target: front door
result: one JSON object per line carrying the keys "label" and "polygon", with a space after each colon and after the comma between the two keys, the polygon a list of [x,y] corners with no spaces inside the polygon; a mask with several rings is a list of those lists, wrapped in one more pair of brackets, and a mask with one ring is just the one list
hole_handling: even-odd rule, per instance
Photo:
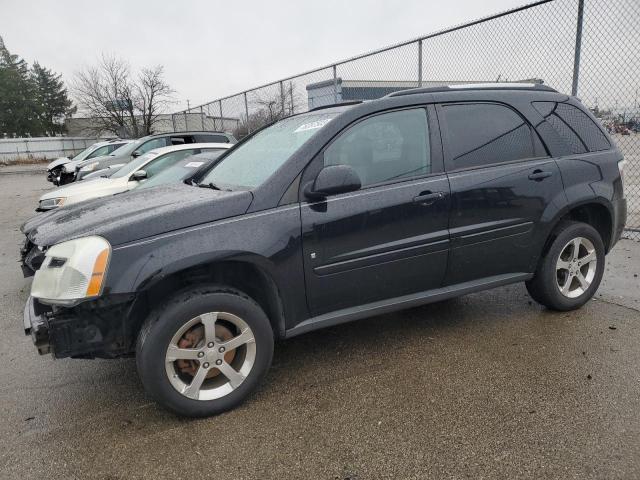
{"label": "front door", "polygon": [[307,298],[311,314],[316,315],[439,287],[445,274],[449,244],[447,223],[449,214],[449,183],[440,166],[440,144],[432,148],[425,108],[414,108],[375,115],[360,121],[340,134],[316,161],[324,166],[342,164],[351,166],[359,175],[363,186],[360,191],[332,196],[321,201],[303,201],[301,207],[304,258]]}

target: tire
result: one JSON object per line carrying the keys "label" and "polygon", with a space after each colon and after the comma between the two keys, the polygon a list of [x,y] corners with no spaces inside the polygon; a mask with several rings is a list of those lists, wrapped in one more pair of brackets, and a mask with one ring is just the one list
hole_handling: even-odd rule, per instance
{"label": "tire", "polygon": [[[567,311],[579,308],[592,298],[598,288],[601,281],[605,265],[605,250],[601,236],[593,227],[587,224],[578,222],[562,222],[554,232],[554,237],[548,250],[541,258],[533,278],[525,283],[530,295],[534,300],[550,309],[560,311]],[[575,256],[576,242],[579,242],[577,258]]]}
{"label": "tire", "polygon": [[[179,415],[191,417],[202,417],[215,415],[233,408],[245,400],[263,379],[271,364],[273,354],[274,338],[269,320],[259,305],[244,293],[228,287],[214,285],[188,289],[177,294],[150,314],[144,323],[138,336],[136,348],[137,369],[145,390],[150,397],[163,407]],[[253,339],[237,347],[225,342],[231,339],[238,342],[251,335]],[[203,382],[196,395],[193,385],[203,378]],[[221,345],[229,345],[226,352],[218,353]],[[189,355],[190,360],[182,360],[186,351]],[[174,355],[181,360],[173,360],[173,352],[181,352]],[[204,357],[195,359],[194,352]]]}

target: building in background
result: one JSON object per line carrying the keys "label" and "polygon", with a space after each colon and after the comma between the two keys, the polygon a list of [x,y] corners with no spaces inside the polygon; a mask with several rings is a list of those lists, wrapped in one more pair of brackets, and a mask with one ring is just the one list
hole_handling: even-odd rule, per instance
{"label": "building in background", "polygon": [[[160,114],[157,121],[154,125],[153,133],[167,133],[177,131],[197,130],[220,131],[231,133],[238,127],[240,120],[237,118],[228,117],[210,116],[203,113],[178,113],[174,114]],[[69,118],[65,122],[67,134],[72,137],[117,137],[126,138],[123,132],[114,132],[99,128],[99,123],[95,118],[85,117]]]}
{"label": "building in background", "polygon": [[[380,98],[397,91],[420,87],[424,88],[466,84],[493,82],[496,79],[490,80],[456,81],[446,80],[423,80],[421,85],[416,81],[387,81],[365,80],[346,80],[339,77],[334,80],[329,80],[306,85],[309,109],[341,102],[372,100]],[[543,83],[542,79],[526,79],[524,80],[516,80],[513,82]]]}

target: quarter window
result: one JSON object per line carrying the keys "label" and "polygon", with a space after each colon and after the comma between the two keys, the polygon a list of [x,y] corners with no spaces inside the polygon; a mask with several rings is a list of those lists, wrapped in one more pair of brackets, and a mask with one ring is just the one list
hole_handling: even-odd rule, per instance
{"label": "quarter window", "polygon": [[420,176],[431,173],[431,162],[426,111],[422,108],[398,111],[377,115],[364,120],[350,128],[328,147],[324,154],[324,165],[347,165],[353,168],[359,176],[363,186]]}
{"label": "quarter window", "polygon": [[534,137],[531,128],[522,117],[508,107],[495,104],[451,104],[442,106],[443,119],[448,133],[448,142],[449,158],[447,168],[449,170],[474,167],[535,157]]}
{"label": "quarter window", "polygon": [[588,152],[607,150],[611,146],[607,138],[601,130],[586,113],[574,106],[569,104],[552,102],[533,102],[533,105],[546,120],[567,143],[571,153],[576,154]]}

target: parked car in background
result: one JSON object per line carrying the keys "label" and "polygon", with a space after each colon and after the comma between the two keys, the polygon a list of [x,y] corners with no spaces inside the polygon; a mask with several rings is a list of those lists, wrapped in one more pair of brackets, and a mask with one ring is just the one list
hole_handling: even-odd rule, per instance
{"label": "parked car in background", "polygon": [[93,158],[79,163],[75,165],[74,180],[81,180],[86,176],[93,172],[118,164],[125,164],[151,150],[167,146],[200,143],[222,143],[235,144],[237,141],[233,135],[223,132],[216,132],[197,131],[193,132],[180,132],[157,134],[140,138],[119,150],[107,156]]}
{"label": "parked car in background", "polygon": [[407,90],[357,105],[332,106],[285,118],[249,137],[189,182],[136,190],[103,202],[94,201],[52,213],[46,220],[25,223],[24,263],[39,261],[24,314],[24,328],[41,354],[52,353],[54,357],[113,358],[135,354],[139,376],[148,394],[166,408],[181,415],[206,416],[234,408],[253,391],[268,372],[276,340],[343,323],[522,281],[533,299],[552,310],[576,310],[594,296],[604,272],[605,256],[620,238],[626,219],[622,153],[579,100],[539,84],[489,84]]}
{"label": "parked car in background", "polygon": [[209,167],[214,162],[224,153],[224,150],[210,150],[205,152],[188,157],[165,169],[157,174],[152,178],[139,184],[135,189],[149,188],[157,186],[188,181],[193,177],[197,176],[198,172]]}
{"label": "parked car in background", "polygon": [[122,167],[108,178],[99,178],[94,180],[69,184],[47,193],[41,196],[36,210],[41,212],[84,201],[127,191],[135,187],[141,182],[151,179],[158,173],[186,157],[210,150],[217,150],[222,151],[232,147],[230,143],[200,143],[198,144],[185,144],[153,149],[138,157]]}
{"label": "parked car in background", "polygon": [[[85,160],[110,154],[127,143],[132,142],[129,140],[114,139],[107,141],[94,143],[76,155],[72,158],[64,157],[59,158],[51,162],[47,166],[47,180],[57,185],[61,185],[73,180],[73,175],[75,171],[75,166],[79,163]],[[65,165],[73,164],[72,168],[64,170]]]}

